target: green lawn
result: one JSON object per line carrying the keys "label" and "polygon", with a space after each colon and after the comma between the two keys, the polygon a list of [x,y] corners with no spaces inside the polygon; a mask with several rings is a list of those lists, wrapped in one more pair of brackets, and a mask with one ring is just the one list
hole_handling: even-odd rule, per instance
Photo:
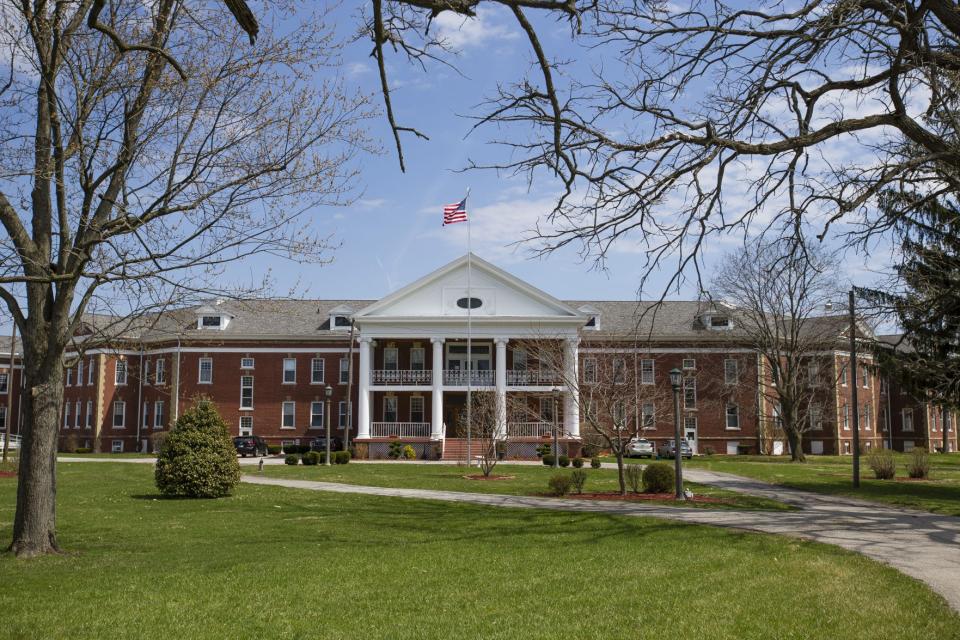
{"label": "green lawn", "polygon": [[[544,466],[498,464],[492,474],[514,477],[500,480],[475,480],[464,477],[481,473],[477,467],[470,468],[447,465],[353,463],[348,465],[318,466],[265,466],[262,473],[269,476],[385,487],[411,488],[518,495],[547,494],[547,480],[558,471]],[[792,508],[773,500],[739,494],[731,491],[694,483],[684,483],[693,493],[725,499],[725,503],[682,503],[681,506],[695,506],[705,508],[762,509],[785,510]],[[619,487],[615,469],[586,469],[588,479],[584,487],[585,492],[616,491]],[[256,466],[243,466],[244,473],[257,474]],[[560,469],[559,473],[570,474],[573,468]],[[673,502],[662,502],[658,504],[673,505]]]}
{"label": "green lawn", "polygon": [[874,480],[865,455],[861,459],[861,489],[852,489],[852,458],[848,456],[807,456],[807,463],[791,463],[788,456],[706,456],[683,462],[685,466],[726,472],[808,491],[830,494],[845,495],[956,516],[960,516],[960,454],[931,454],[932,471],[930,481],[906,480],[905,464],[910,457],[906,454],[895,454],[897,465],[897,481]]}
{"label": "green lawn", "polygon": [[[960,639],[960,618],[923,585],[877,563],[832,547],[775,537],[637,518],[510,509],[314,492],[262,486],[241,486],[234,497],[215,501],[156,500],[149,466],[104,463],[59,465],[60,541],[69,554],[29,561],[0,556],[0,637],[11,638],[533,638],[703,638]],[[0,535],[9,540],[15,489],[14,480],[0,480]]]}

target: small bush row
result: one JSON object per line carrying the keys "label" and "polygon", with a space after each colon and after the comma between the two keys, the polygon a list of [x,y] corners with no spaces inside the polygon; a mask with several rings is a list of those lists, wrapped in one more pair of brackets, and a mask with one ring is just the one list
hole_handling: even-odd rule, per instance
{"label": "small bush row", "polygon": [[582,494],[587,478],[587,472],[582,469],[576,469],[569,474],[564,473],[556,474],[548,480],[548,488],[551,494],[558,497],[564,496],[574,491],[578,494]]}
{"label": "small bush row", "polygon": [[[896,465],[894,456],[892,451],[885,449],[873,449],[866,457],[868,464],[876,479],[885,480],[890,480],[895,478]],[[911,451],[909,460],[905,466],[908,476],[914,479],[929,479],[930,467],[929,451],[925,448],[919,447]]]}
{"label": "small bush row", "polygon": [[394,459],[401,459],[412,460],[417,458],[416,450],[409,444],[406,445],[401,442],[396,441],[390,443],[388,454],[389,458]]}
{"label": "small bush row", "polygon": [[[285,458],[284,462],[288,465],[298,465],[301,461],[304,466],[312,466],[321,464],[325,458],[325,454],[317,451],[309,451],[301,456],[294,454],[288,454]],[[350,462],[352,454],[348,451],[335,451],[330,454],[332,464],[346,464]]]}

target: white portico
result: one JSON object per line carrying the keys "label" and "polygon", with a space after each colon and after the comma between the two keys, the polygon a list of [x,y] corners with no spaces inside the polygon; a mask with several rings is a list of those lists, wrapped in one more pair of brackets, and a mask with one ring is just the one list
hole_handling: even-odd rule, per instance
{"label": "white portico", "polygon": [[[538,438],[551,431],[561,409],[564,436],[579,439],[580,427],[576,385],[567,386],[564,381],[576,380],[580,328],[587,322],[587,316],[474,255],[470,257],[470,295],[467,291],[468,257],[464,256],[354,314],[358,335],[359,361],[358,442],[390,438],[442,441],[456,430],[467,389],[496,392],[498,432],[509,438]],[[563,374],[530,363],[519,345],[528,340],[563,341]],[[507,394],[525,394],[533,404],[540,403],[539,419],[520,417],[513,421],[507,410]],[[561,407],[554,407],[556,388],[562,393]],[[468,306],[470,315],[468,347]]]}

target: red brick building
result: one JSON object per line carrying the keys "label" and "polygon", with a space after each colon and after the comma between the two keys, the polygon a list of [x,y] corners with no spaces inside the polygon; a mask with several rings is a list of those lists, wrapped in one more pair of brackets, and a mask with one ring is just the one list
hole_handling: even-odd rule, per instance
{"label": "red brick building", "polygon": [[[334,436],[351,438],[361,456],[384,457],[393,441],[408,443],[423,457],[462,455],[467,394],[488,392],[497,400],[496,437],[505,441],[507,456],[528,457],[558,428],[572,453],[589,434],[581,417],[584,393],[591,393],[606,374],[619,391],[634,396],[627,422],[658,445],[674,437],[674,412],[669,370],[682,371],[681,420],[683,434],[698,453],[779,452],[784,446],[776,431],[776,410],[759,391],[764,372],[761,360],[738,330],[734,310],[719,305],[681,301],[652,305],[623,301],[562,301],[475,256],[468,259],[466,255],[380,300],[296,300],[219,301],[150,318],[111,344],[68,356],[61,446],[110,451],[152,450],[156,440],[197,396],[212,398],[235,435],[256,434],[273,443],[305,444],[325,431],[328,410]],[[859,429],[863,448],[927,446],[942,421],[935,410],[919,406],[881,385],[867,358],[858,378]],[[838,350],[810,357],[824,379],[837,381],[819,390],[816,424],[805,436],[804,447],[809,454],[851,452],[850,381],[845,377],[846,352]],[[530,347],[534,344],[555,344],[558,361],[547,367]]]}

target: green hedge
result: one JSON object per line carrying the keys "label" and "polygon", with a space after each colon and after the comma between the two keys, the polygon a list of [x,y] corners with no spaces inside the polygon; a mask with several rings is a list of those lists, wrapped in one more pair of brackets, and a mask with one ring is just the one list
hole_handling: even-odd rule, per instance
{"label": "green hedge", "polygon": [[287,454],[284,461],[286,465],[296,465],[300,462],[300,457],[296,454]]}

